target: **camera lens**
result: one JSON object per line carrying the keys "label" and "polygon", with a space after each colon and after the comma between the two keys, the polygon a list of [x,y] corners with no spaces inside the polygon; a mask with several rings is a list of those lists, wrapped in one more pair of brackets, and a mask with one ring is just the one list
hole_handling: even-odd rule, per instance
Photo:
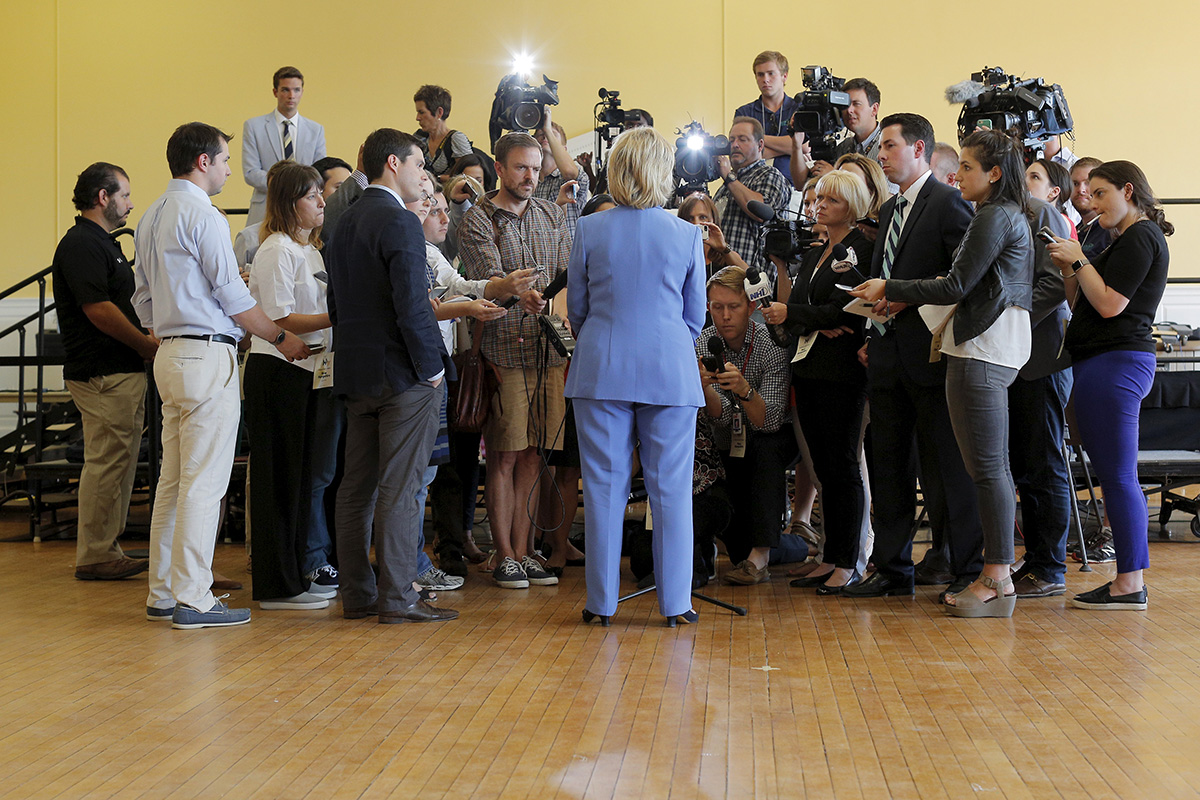
{"label": "camera lens", "polygon": [[542,119],[542,105],[533,103],[520,103],[514,107],[512,114],[513,125],[515,129],[524,130],[535,130],[541,127]]}

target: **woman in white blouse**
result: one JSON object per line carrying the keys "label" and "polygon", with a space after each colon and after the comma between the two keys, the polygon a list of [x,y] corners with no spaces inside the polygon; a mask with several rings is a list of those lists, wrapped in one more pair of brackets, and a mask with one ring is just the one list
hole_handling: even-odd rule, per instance
{"label": "woman in white blouse", "polygon": [[318,248],[324,215],[321,178],[315,168],[283,160],[269,170],[266,215],[261,228],[263,240],[254,261],[249,284],[252,295],[277,325],[303,339],[315,355],[302,361],[287,362],[269,342],[254,338],[246,362],[244,382],[245,416],[251,450],[249,514],[251,519],[253,595],[263,609],[310,609],[326,607],[337,589],[337,572],[329,563],[332,542],[325,515],[324,494],[334,475],[337,444],[342,423],[342,409],[333,394],[332,380],[322,382],[319,366],[331,344],[325,267]]}

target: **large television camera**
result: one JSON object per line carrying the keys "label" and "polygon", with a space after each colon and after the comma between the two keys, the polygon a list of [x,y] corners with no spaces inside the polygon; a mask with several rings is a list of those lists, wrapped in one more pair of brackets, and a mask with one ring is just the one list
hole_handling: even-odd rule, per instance
{"label": "large television camera", "polygon": [[628,124],[640,122],[641,118],[640,112],[622,109],[619,90],[609,91],[602,87],[598,93],[600,99],[594,109],[594,113],[596,124],[595,132],[607,147],[611,147],[612,143],[625,129]]}
{"label": "large television camera", "polygon": [[536,87],[529,85],[519,73],[512,73],[502,78],[497,88],[489,122],[490,141],[493,152],[497,141],[507,131],[535,131],[543,127],[545,116],[545,105],[558,105],[557,82],[543,75],[544,85]]}
{"label": "large television camera", "polygon": [[693,121],[682,129],[677,129],[676,153],[674,171],[674,176],[676,183],[676,193],[681,196],[697,191],[707,191],[707,184],[717,180],[720,176],[715,157],[723,155],[728,156],[731,152],[729,138],[723,134],[711,135],[705,132],[700,122]]}
{"label": "large television camera", "polygon": [[842,91],[845,81],[830,74],[827,68],[820,66],[807,66],[802,69],[802,81],[807,90],[794,96],[799,108],[789,120],[788,134],[803,133],[810,144],[812,159],[833,162],[838,135],[844,128],[841,112],[850,106],[849,94]]}
{"label": "large television camera", "polygon": [[1053,135],[1073,133],[1073,120],[1060,84],[1048,84],[1041,78],[1022,79],[1006,74],[1002,68],[985,68],[980,72],[974,73],[969,81],[964,81],[947,88],[946,97],[949,102],[964,104],[958,119],[958,134],[960,142],[977,129],[993,129],[1018,137],[1022,142],[1028,164],[1040,157],[1048,139]]}
{"label": "large television camera", "polygon": [[777,215],[769,205],[752,201],[749,207],[752,213],[764,220],[760,230],[760,234],[764,255],[777,257],[787,262],[796,261],[812,247],[824,241],[812,231],[814,222],[803,216],[794,214],[790,220],[787,215],[793,213],[786,210]]}

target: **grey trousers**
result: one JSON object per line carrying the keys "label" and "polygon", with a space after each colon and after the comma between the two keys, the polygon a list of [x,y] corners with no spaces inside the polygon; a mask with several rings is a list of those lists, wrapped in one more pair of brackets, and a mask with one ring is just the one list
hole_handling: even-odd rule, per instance
{"label": "grey trousers", "polygon": [[[336,533],[341,590],[345,608],[362,608],[376,602],[379,612],[403,610],[419,600],[412,584],[416,577],[421,515],[416,500],[436,437],[442,388],[421,383],[406,391],[375,397],[351,395],[346,398],[347,425],[344,475],[337,494]],[[369,561],[373,530],[379,575],[377,580]]]}
{"label": "grey trousers", "polygon": [[1014,560],[1013,542],[1016,510],[1015,488],[1010,469],[1008,451],[1009,431],[1008,390],[1019,370],[983,361],[947,355],[946,395],[951,424],[966,468],[976,486],[984,540],[984,560],[986,564],[1012,564]]}

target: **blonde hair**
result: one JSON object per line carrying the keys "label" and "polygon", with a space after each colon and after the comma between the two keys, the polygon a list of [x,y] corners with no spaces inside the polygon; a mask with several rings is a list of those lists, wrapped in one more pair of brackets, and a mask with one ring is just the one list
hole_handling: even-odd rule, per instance
{"label": "blonde hair", "polygon": [[739,266],[727,266],[714,273],[706,283],[706,292],[714,286],[720,286],[745,296],[745,286],[746,270]]}
{"label": "blonde hair", "polygon": [[673,192],[674,150],[663,136],[652,128],[636,128],[620,134],[615,141],[609,157],[608,168],[609,190],[617,204],[641,209],[664,205]]}
{"label": "blonde hair", "polygon": [[845,170],[837,169],[823,174],[817,184],[818,195],[824,192],[833,194],[847,202],[852,219],[848,222],[851,226],[858,220],[864,218],[870,211],[871,200],[866,185],[858,175]]}
{"label": "blonde hair", "polygon": [[869,193],[868,203],[870,208],[864,213],[859,215],[859,218],[870,216],[877,217],[879,209],[890,197],[886,176],[881,167],[875,160],[863,154],[857,153],[847,153],[840,157],[835,164],[835,169],[842,169],[843,165],[850,163],[860,168],[867,177],[865,187]]}

